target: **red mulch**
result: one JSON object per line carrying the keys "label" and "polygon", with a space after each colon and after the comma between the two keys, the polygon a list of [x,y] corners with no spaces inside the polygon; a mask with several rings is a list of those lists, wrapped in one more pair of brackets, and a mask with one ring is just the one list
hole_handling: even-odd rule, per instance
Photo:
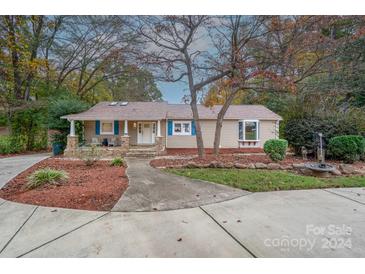
{"label": "red mulch", "polygon": [[[221,154],[225,154],[244,153],[262,153],[264,152],[262,148],[257,148],[252,147],[254,148],[221,148],[220,151]],[[193,155],[198,153],[196,148],[168,148],[166,149],[167,155]],[[213,149],[211,148],[206,148],[205,151],[206,154],[213,154]]]}
{"label": "red mulch", "polygon": [[[116,167],[110,166],[110,161],[99,161],[91,166],[86,166],[84,162],[79,160],[67,160],[50,158],[42,161],[33,166],[17,176],[4,187],[0,191],[0,197],[7,200],[24,203],[46,206],[90,210],[110,210],[119,199],[128,186],[128,180],[126,176],[124,167]],[[27,182],[27,177],[35,170],[46,167],[67,171],[69,178],[67,182],[56,185],[48,184],[32,190],[25,190],[25,185]]]}
{"label": "red mulch", "polygon": [[[267,164],[270,163],[274,163],[268,156],[264,155],[244,155],[226,154],[222,154],[218,156],[208,154],[205,159],[201,159],[197,157],[192,159],[171,159],[165,158],[152,160],[150,164],[154,167],[179,166],[187,164],[189,162],[193,162],[201,164],[208,164],[213,161],[217,161],[223,163],[239,163],[243,164],[258,163],[263,163]],[[305,161],[300,157],[289,155],[283,160],[278,163],[285,165],[289,165],[295,163],[301,163],[315,161],[317,160],[313,159],[309,159]],[[356,167],[361,167],[365,166],[365,162],[357,162],[353,164]],[[338,164],[342,162],[328,160],[326,162],[334,164]]]}

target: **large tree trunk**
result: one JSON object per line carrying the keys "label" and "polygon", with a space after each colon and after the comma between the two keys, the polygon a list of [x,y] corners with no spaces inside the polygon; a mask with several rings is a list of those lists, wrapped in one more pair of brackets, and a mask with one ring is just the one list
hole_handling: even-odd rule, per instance
{"label": "large tree trunk", "polygon": [[197,104],[197,91],[198,91],[195,85],[194,84],[193,73],[191,64],[191,60],[187,50],[186,48],[183,52],[184,56],[185,54],[186,62],[188,79],[191,98],[191,100],[190,105],[192,110],[194,122],[195,122],[196,138],[198,153],[198,157],[201,158],[205,158],[206,155],[205,152],[204,144],[200,124],[199,114]]}
{"label": "large tree trunk", "polygon": [[214,154],[217,155],[219,154],[220,143],[221,137],[221,132],[223,120],[228,109],[237,93],[238,93],[239,89],[237,89],[230,94],[224,103],[222,107],[217,116],[217,120],[216,124],[214,142]]}
{"label": "large tree trunk", "polygon": [[196,98],[193,100],[192,100],[190,105],[192,110],[194,122],[195,122],[196,136],[196,138],[198,153],[199,158],[205,158],[206,154],[205,153],[203,138],[201,129],[199,115],[197,106],[196,102]]}
{"label": "large tree trunk", "polygon": [[[31,63],[32,62],[37,58],[37,54],[40,43],[42,29],[43,27],[44,20],[43,16],[39,16],[38,19],[38,24],[36,27],[32,43],[31,54],[29,62]],[[27,76],[26,80],[26,84],[24,96],[24,100],[28,101],[30,98],[31,85],[34,77],[34,71],[30,70]]]}
{"label": "large tree trunk", "polygon": [[20,70],[19,59],[19,54],[17,48],[15,35],[14,16],[5,16],[5,20],[8,28],[9,43],[9,47],[11,51],[12,61],[13,72],[14,82],[13,92],[16,99],[22,99],[22,82]]}

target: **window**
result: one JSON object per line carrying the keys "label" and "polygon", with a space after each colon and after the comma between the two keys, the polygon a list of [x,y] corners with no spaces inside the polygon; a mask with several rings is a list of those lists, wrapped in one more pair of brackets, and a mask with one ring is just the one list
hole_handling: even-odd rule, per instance
{"label": "window", "polygon": [[239,140],[250,141],[254,141],[259,140],[258,131],[259,131],[258,128],[259,122],[256,120],[242,120],[244,121],[239,121]]}
{"label": "window", "polygon": [[114,125],[113,121],[101,121],[101,134],[114,134]]}
{"label": "window", "polygon": [[152,124],[153,128],[152,133],[155,134],[156,134],[156,123],[154,123]]}
{"label": "window", "polygon": [[189,121],[174,121],[173,126],[173,135],[191,135],[191,122]]}

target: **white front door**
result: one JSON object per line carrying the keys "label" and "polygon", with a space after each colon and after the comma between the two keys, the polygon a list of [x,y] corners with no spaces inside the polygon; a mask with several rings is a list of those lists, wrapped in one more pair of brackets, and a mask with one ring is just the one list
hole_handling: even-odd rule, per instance
{"label": "white front door", "polygon": [[138,122],[138,129],[137,127],[138,133],[138,144],[153,144],[155,140],[156,130],[156,123],[154,122]]}

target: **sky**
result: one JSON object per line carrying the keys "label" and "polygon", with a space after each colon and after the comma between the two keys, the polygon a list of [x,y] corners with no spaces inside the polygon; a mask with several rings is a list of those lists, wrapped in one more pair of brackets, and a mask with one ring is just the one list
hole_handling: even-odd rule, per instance
{"label": "sky", "polygon": [[178,81],[180,82],[173,83],[159,82],[157,83],[158,87],[162,93],[163,97],[163,100],[168,102],[171,103],[182,103],[182,99],[184,95],[189,94],[187,83],[183,81]]}

